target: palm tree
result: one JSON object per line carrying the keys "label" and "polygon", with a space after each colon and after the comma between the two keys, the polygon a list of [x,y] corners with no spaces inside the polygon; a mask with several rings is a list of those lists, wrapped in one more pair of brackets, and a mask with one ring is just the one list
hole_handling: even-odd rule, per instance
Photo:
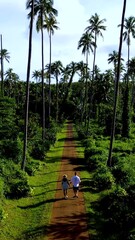
{"label": "palm tree", "polygon": [[64,100],[62,101],[66,102],[68,98],[71,85],[73,81],[73,78],[75,74],[78,70],[78,63],[72,61],[70,64],[68,64],[64,70],[64,73],[66,76],[67,74],[69,79],[66,91],[64,98]]}
{"label": "palm tree", "polygon": [[33,71],[32,75],[32,79],[33,77],[36,81],[36,84],[39,80],[40,82],[41,75],[41,71],[37,70]]}
{"label": "palm tree", "polygon": [[[123,33],[123,40],[127,42],[128,52],[127,68],[126,81],[125,89],[124,94],[124,103],[123,111],[122,132],[122,136],[125,137],[129,137],[129,118],[130,120],[129,111],[129,66],[130,54],[131,36],[134,38],[135,38],[135,17],[131,16],[129,18],[125,18],[124,23],[124,29],[125,31]],[[119,24],[118,26],[120,26]],[[125,117],[125,121],[124,119]]]}
{"label": "palm tree", "polygon": [[8,96],[12,96],[13,93],[14,95],[15,97],[15,94],[14,94],[16,91],[16,83],[19,79],[19,76],[15,73],[14,73],[12,68],[10,68],[5,72],[4,76],[5,74],[5,80],[7,83],[7,88]]}
{"label": "palm tree", "polygon": [[58,89],[59,81],[59,76],[62,72],[63,70],[63,66],[61,61],[57,61],[51,64],[51,74],[53,74],[55,76],[56,80],[56,122],[58,122],[59,109],[59,105],[58,101],[59,102],[58,98],[58,94],[59,88]]}
{"label": "palm tree", "polygon": [[93,67],[93,78],[94,80],[94,75],[95,63],[96,55],[97,41],[97,37],[99,36],[103,37],[102,31],[106,30],[106,26],[103,25],[106,20],[107,19],[104,19],[100,20],[100,17],[96,12],[94,16],[93,14],[89,20],[88,19],[89,25],[90,26],[86,27],[86,31],[92,33],[90,34],[94,34],[94,40],[95,44],[94,48],[94,52]]}
{"label": "palm tree", "polygon": [[[113,51],[112,53],[109,53],[108,63],[110,64],[111,63],[115,64],[114,65],[114,71],[115,81],[116,79],[117,73],[118,59],[118,52],[114,50]],[[121,61],[125,61],[124,60],[121,56]],[[121,70],[123,69],[122,66],[123,67],[121,63]]]}
{"label": "palm tree", "polygon": [[84,117],[85,116],[85,122],[86,120],[86,113],[85,115],[86,110],[86,91],[87,93],[86,88],[86,79],[88,78],[86,72],[86,71],[90,70],[87,68],[87,64],[82,61],[81,61],[77,63],[78,68],[77,73],[79,75],[80,79],[78,81],[80,82],[81,86],[81,96],[80,100],[81,108],[81,123],[83,123]]}
{"label": "palm tree", "polygon": [[10,55],[9,57],[9,52],[5,49],[3,49],[2,44],[2,34],[1,37],[1,49],[0,53],[1,65],[1,93],[3,97],[4,93],[4,60],[6,60],[9,64]]}
{"label": "palm tree", "polygon": [[124,26],[124,22],[126,7],[126,0],[124,0],[123,5],[122,18],[121,23],[120,40],[119,44],[118,59],[118,63],[117,74],[115,90],[114,97],[114,102],[113,113],[113,117],[111,133],[110,145],[109,152],[108,161],[107,159],[107,164],[110,168],[112,165],[112,154],[113,144],[115,132],[115,126],[116,116],[117,104],[118,88],[120,76],[121,57],[122,46],[123,30]]}
{"label": "palm tree", "polygon": [[87,110],[88,93],[88,55],[90,54],[90,50],[93,54],[93,47],[95,47],[95,42],[93,40],[94,38],[92,34],[87,32],[85,32],[80,39],[78,43],[78,49],[82,47],[82,54],[84,54],[85,55],[86,53],[86,70],[85,77],[86,75],[85,91],[85,105],[84,103],[85,111],[85,124],[86,126],[87,112],[88,108]]}
{"label": "palm tree", "polygon": [[[42,70],[42,104],[43,111],[42,126],[42,139],[44,143],[45,137],[45,101],[44,84],[44,39],[43,28],[44,20],[51,14],[55,16],[59,13],[57,11],[54,7],[53,9],[53,0],[47,1],[49,0],[36,0],[34,4],[34,16],[37,16],[36,27],[36,28],[38,32],[41,31],[41,46]],[[30,13],[27,15],[30,16]],[[30,0],[28,0],[29,3]]]}
{"label": "palm tree", "polygon": [[118,59],[118,51],[117,53],[114,49],[112,53],[109,53],[108,63],[110,64],[111,63],[115,64],[114,65],[114,73],[116,78],[116,74]]}
{"label": "palm tree", "polygon": [[50,123],[51,107],[51,63],[52,47],[52,35],[54,34],[54,30],[58,30],[59,29],[57,25],[58,23],[55,17],[51,14],[50,14],[48,18],[45,19],[45,24],[42,26],[46,29],[47,29],[49,37],[50,52],[49,55],[49,107],[48,114],[49,121]]}
{"label": "palm tree", "polygon": [[93,47],[95,47],[95,42],[93,40],[94,38],[92,34],[87,32],[85,32],[80,39],[78,43],[78,49],[82,48],[82,54],[83,54],[85,55],[86,53],[86,63],[88,67],[88,55],[90,54],[90,50],[93,54]]}
{"label": "palm tree", "polygon": [[38,96],[37,83],[40,82],[41,76],[41,71],[37,70],[35,70],[34,72],[33,70],[32,77],[33,78],[36,80],[36,101],[35,108],[35,112],[37,112],[37,102]]}
{"label": "palm tree", "polygon": [[29,88],[30,82],[29,84],[30,74],[31,61],[32,45],[32,39],[33,27],[34,11],[34,0],[33,0],[26,2],[26,8],[31,8],[31,14],[30,23],[29,38],[29,42],[28,57],[27,70],[26,83],[27,81],[26,91],[25,112],[25,122],[24,127],[25,125],[24,133],[24,137],[23,154],[23,158],[21,166],[22,171],[23,170],[25,170],[26,161],[27,145],[28,126],[28,122],[29,106]]}
{"label": "palm tree", "polygon": [[128,68],[128,73],[131,78],[132,82],[132,95],[131,102],[131,106],[132,108],[135,102],[135,57],[133,58],[130,60],[129,59]]}
{"label": "palm tree", "polygon": [[[129,18],[125,18],[124,23],[124,27],[125,31],[123,33],[123,40],[127,42],[128,50],[128,63],[129,65],[130,53],[131,37],[131,35],[134,39],[135,37],[135,17],[131,16]],[[119,24],[118,26],[120,26]]]}

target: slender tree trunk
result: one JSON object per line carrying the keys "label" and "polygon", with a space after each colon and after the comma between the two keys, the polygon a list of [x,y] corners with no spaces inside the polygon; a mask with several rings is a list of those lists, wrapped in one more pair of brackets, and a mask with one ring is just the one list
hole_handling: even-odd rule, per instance
{"label": "slender tree trunk", "polygon": [[73,68],[73,71],[70,77],[70,78],[67,88],[64,99],[64,102],[66,102],[68,98],[70,88],[73,81],[74,73],[75,75],[75,70]]}
{"label": "slender tree trunk", "polygon": [[85,91],[85,128],[87,126],[88,116],[88,51],[86,54],[86,76]]}
{"label": "slender tree trunk", "polygon": [[50,50],[50,54],[49,58],[50,56],[50,60],[49,63],[50,61],[49,66],[49,107],[48,111],[49,119],[49,125],[50,123],[51,109],[51,31],[50,29],[49,38]]}
{"label": "slender tree trunk", "polygon": [[21,167],[22,170],[25,170],[26,160],[27,144],[28,127],[28,121],[29,105],[29,85],[30,73],[31,61],[32,45],[32,40],[33,24],[34,8],[34,0],[32,0],[31,12],[32,12],[30,24],[29,42],[29,44],[28,58],[27,71],[27,78],[26,82],[27,80],[26,93],[26,98],[25,115],[25,121],[24,138],[23,155],[23,159]]}
{"label": "slender tree trunk", "polygon": [[42,118],[42,137],[43,143],[44,145],[45,137],[45,95],[44,86],[45,88],[44,83],[44,43],[43,28],[43,16],[41,16],[41,47],[42,63],[42,77],[41,75],[42,79],[42,115],[43,113]]}
{"label": "slender tree trunk", "polygon": [[58,76],[56,74],[56,122],[58,122],[59,106],[58,101]]}
{"label": "slender tree trunk", "polygon": [[3,51],[2,40],[2,33],[1,35],[1,94],[3,98],[4,94],[4,76],[3,78],[4,75],[3,62],[2,49]]}
{"label": "slender tree trunk", "polygon": [[115,132],[115,125],[116,117],[117,101],[118,90],[120,75],[121,59],[122,44],[123,36],[123,32],[124,22],[126,6],[126,0],[124,0],[123,7],[122,15],[121,26],[120,39],[119,48],[118,61],[117,76],[115,88],[115,94],[113,114],[112,128],[111,135],[110,143],[109,154],[107,162],[107,164],[110,168],[112,164],[112,154],[113,144]]}
{"label": "slender tree trunk", "polygon": [[[130,121],[129,106],[129,67],[130,51],[130,44],[128,44],[128,60],[127,73],[125,87],[124,91],[123,104],[122,122],[122,137],[124,137],[129,138],[129,132],[130,126],[129,128]],[[129,36],[128,38],[128,43],[129,41]]]}
{"label": "slender tree trunk", "polygon": [[96,55],[97,41],[96,32],[95,34],[95,41],[94,54],[93,65],[93,69],[92,80],[94,80],[95,70],[95,63]]}

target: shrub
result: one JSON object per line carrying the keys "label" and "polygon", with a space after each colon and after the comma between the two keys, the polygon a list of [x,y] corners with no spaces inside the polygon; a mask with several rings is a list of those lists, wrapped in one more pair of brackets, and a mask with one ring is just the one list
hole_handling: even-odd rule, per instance
{"label": "shrub", "polygon": [[8,184],[5,190],[5,197],[8,198],[14,199],[15,198],[19,199],[19,198],[28,196],[28,195],[30,192],[30,187],[26,178],[22,178],[24,179],[12,179]]}
{"label": "shrub", "polygon": [[45,156],[47,152],[50,148],[51,144],[54,144],[56,140],[56,136],[57,128],[55,130],[54,126],[53,128],[46,129],[45,132],[45,139],[44,144],[42,139],[41,141],[41,136],[37,136],[39,137],[35,140],[34,138],[32,142],[31,140],[31,148],[30,146],[31,150],[30,155],[35,159],[44,160]]}
{"label": "shrub", "polygon": [[3,178],[4,184],[3,191],[3,195],[7,197],[8,198],[18,198],[27,196],[30,191],[31,190],[29,185],[28,182],[26,173],[20,170],[20,166],[16,165],[13,161],[9,160],[2,160],[2,162],[0,166],[1,174]]}
{"label": "shrub", "polygon": [[116,183],[122,185],[120,186],[125,187],[127,184],[128,186],[129,180],[130,182],[130,177],[129,172],[125,169],[123,168],[125,167],[120,166],[116,165],[118,166],[114,166],[112,170],[112,174],[114,175]]}
{"label": "shrub", "polygon": [[22,144],[19,139],[14,140],[6,139],[7,140],[0,141],[0,150],[1,156],[5,157],[6,158],[14,160],[15,163],[19,163],[20,160],[21,162],[22,156],[22,148],[23,150]]}
{"label": "shrub", "polygon": [[34,142],[33,147],[32,145],[31,156],[35,159],[44,160],[45,156],[45,149],[43,143],[43,141],[42,140],[38,140]]}
{"label": "shrub", "polygon": [[25,168],[25,170],[29,176],[34,176],[36,170],[38,170],[40,165],[39,161],[29,161],[31,162],[27,162]]}
{"label": "shrub", "polygon": [[86,162],[88,166],[88,170],[91,171],[96,170],[100,161],[102,161],[102,156],[96,155],[92,155],[94,156],[89,157]]}
{"label": "shrub", "polygon": [[89,133],[87,129],[85,129],[87,128],[82,126],[82,125],[77,125],[76,128],[78,136],[78,139],[81,140],[86,139],[89,135]]}
{"label": "shrub", "polygon": [[101,164],[97,166],[99,167],[98,168],[93,175],[93,184],[95,188],[99,191],[105,190],[106,189],[110,189],[112,186],[114,182],[114,180],[113,176],[109,170],[105,165]]}
{"label": "shrub", "polygon": [[45,142],[45,146],[48,141],[49,145],[48,143],[49,147],[50,145],[55,143],[56,139],[56,129],[54,128],[50,128],[52,129],[47,129],[46,131]]}
{"label": "shrub", "polygon": [[103,163],[104,161],[105,158],[106,160],[106,151],[100,147],[93,146],[93,147],[86,148],[84,153],[86,162],[90,171],[92,171],[96,169],[97,169],[99,163]]}
{"label": "shrub", "polygon": [[[106,220],[106,227],[109,226],[111,230],[112,228],[113,230],[113,235],[116,231],[117,232],[122,236],[128,236],[129,232],[129,229],[132,229],[134,220],[130,211],[130,207],[128,201],[128,195],[126,191],[122,188],[119,186],[116,187],[114,191],[103,197],[100,202],[100,211],[102,211],[103,215]],[[128,239],[123,237],[119,239]]]}
{"label": "shrub", "polygon": [[122,187],[127,188],[127,186],[131,184],[133,181],[134,183],[135,178],[134,161],[134,157],[128,156],[127,157],[119,156],[117,159],[116,163],[114,164],[113,165],[112,170],[112,174],[114,175],[116,183],[121,185]]}

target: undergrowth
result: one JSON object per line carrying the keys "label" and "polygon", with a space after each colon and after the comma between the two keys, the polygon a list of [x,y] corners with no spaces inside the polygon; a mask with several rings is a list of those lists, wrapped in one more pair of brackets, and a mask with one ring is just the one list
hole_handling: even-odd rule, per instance
{"label": "undergrowth", "polygon": [[56,188],[56,184],[58,176],[58,171],[62,155],[65,135],[66,124],[65,123],[63,130],[57,134],[57,140],[55,144],[50,149],[44,161],[38,161],[39,166],[37,170],[33,176],[28,176],[28,180],[31,190],[30,196],[24,198],[16,199],[7,199],[3,198],[1,202],[0,213],[1,222],[0,223],[0,240],[9,240],[13,239],[20,240],[30,239],[39,240],[45,239],[45,235],[47,226],[49,222],[51,214],[52,205],[54,201],[54,196]]}

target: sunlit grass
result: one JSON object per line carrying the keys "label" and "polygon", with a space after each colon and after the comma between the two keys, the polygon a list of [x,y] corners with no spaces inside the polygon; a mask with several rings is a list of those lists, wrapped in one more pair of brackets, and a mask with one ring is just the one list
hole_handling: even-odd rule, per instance
{"label": "sunlit grass", "polygon": [[6,240],[17,239],[22,240],[29,239],[40,240],[45,239],[46,228],[50,220],[52,208],[53,201],[55,194],[56,186],[59,172],[58,172],[62,156],[65,136],[66,136],[66,123],[61,133],[57,134],[57,140],[54,146],[51,147],[47,155],[45,162],[40,162],[39,170],[35,174],[35,176],[28,177],[29,181],[32,191],[30,196],[26,198],[22,198],[17,200],[13,200],[7,199],[2,204],[4,210],[5,216],[1,223],[0,230],[0,240]]}

